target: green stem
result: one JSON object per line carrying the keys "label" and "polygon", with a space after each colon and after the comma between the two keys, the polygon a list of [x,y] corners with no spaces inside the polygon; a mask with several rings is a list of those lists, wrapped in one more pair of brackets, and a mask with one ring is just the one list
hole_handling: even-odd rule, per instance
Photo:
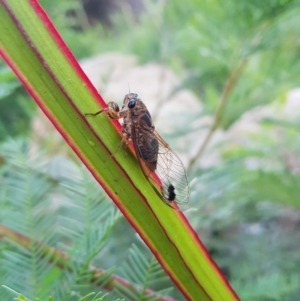
{"label": "green stem", "polygon": [[188,166],[187,171],[190,172],[192,168],[199,159],[200,159],[209,143],[214,133],[218,127],[220,123],[223,111],[223,110],[228,99],[228,95],[233,88],[237,81],[247,62],[247,58],[243,58],[238,64],[236,68],[231,71],[226,81],[216,110],[214,116],[213,121],[207,134],[204,140],[195,156],[191,159]]}

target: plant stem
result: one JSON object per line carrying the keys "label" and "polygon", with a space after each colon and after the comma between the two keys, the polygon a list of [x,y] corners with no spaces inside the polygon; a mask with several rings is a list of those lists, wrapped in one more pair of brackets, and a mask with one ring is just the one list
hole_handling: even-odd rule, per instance
{"label": "plant stem", "polygon": [[231,71],[226,81],[216,110],[214,116],[213,121],[208,132],[199,149],[195,156],[191,159],[188,166],[187,171],[190,172],[195,163],[200,159],[203,154],[203,153],[212,137],[215,131],[218,127],[220,122],[224,107],[226,103],[228,95],[234,86],[237,81],[247,62],[247,58],[243,58],[238,64],[236,68]]}

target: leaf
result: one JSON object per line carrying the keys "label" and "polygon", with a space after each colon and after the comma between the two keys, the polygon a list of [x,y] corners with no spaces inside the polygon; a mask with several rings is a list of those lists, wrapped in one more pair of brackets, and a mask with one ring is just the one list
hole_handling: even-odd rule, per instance
{"label": "leaf", "polygon": [[143,175],[134,155],[131,153],[126,156],[121,151],[112,156],[120,139],[120,128],[119,124],[108,119],[104,114],[96,118],[85,119],[85,113],[97,111],[105,106],[103,101],[80,68],[78,64],[54,28],[47,16],[35,0],[27,1],[23,0],[18,2],[8,1],[1,1],[0,12],[1,23],[0,50],[3,58],[13,70],[36,102],[107,193],[154,254],[162,266],[188,300],[239,300],[207,252],[194,231],[182,213],[172,209],[162,202]]}

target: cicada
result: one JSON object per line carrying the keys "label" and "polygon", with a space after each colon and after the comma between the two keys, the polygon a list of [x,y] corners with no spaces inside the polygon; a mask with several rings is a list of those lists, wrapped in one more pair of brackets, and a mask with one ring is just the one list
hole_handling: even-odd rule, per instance
{"label": "cicada", "polygon": [[[119,119],[123,118],[122,130],[123,136],[122,140],[117,149],[124,143],[127,144],[132,141],[139,163],[144,174],[163,201],[169,205],[174,201],[179,204],[188,202],[189,198],[189,187],[186,172],[182,162],[175,152],[169,146],[157,132],[154,127],[150,113],[144,103],[139,99],[137,94],[130,93],[125,95],[121,111],[115,102],[109,102],[107,108],[98,112],[86,114],[95,116],[103,112],[113,119]],[[157,175],[159,182],[159,190],[154,183],[156,177],[152,175]]]}

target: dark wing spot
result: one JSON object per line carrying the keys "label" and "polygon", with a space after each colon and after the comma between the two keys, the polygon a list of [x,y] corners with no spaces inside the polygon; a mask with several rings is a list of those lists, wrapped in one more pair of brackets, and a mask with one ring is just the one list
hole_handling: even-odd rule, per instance
{"label": "dark wing spot", "polygon": [[169,185],[167,191],[168,189],[168,200],[170,201],[174,201],[176,197],[175,191],[175,187],[171,184]]}

